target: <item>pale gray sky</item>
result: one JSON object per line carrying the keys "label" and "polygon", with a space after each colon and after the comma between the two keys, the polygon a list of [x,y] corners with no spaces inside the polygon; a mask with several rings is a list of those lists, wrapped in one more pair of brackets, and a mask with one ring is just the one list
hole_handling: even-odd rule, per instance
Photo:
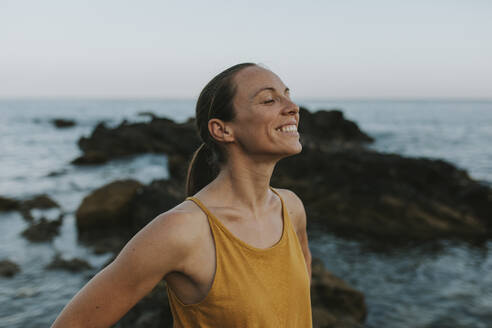
{"label": "pale gray sky", "polygon": [[136,97],[195,98],[207,81],[223,69],[243,61],[260,62],[276,72],[291,89],[295,98],[492,98],[492,0],[404,1],[363,0],[319,1],[210,1],[95,0],[89,1],[45,0],[0,0],[0,97]]}

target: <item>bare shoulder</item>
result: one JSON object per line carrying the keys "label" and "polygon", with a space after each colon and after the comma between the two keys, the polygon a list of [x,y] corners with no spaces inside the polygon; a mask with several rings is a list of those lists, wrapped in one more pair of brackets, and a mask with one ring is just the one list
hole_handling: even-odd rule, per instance
{"label": "bare shoulder", "polygon": [[149,225],[151,228],[155,229],[156,234],[159,235],[162,233],[180,243],[184,246],[194,246],[203,236],[204,227],[208,224],[204,213],[191,201],[186,200],[171,209],[157,216]]}
{"label": "bare shoulder", "polygon": [[287,207],[288,213],[297,232],[301,230],[306,228],[306,215],[304,206],[302,201],[298,195],[294,192],[288,189],[278,188],[273,188],[278,191],[284,200],[285,206]]}
{"label": "bare shoulder", "polygon": [[146,258],[158,259],[162,259],[164,264],[167,266],[166,271],[181,271],[185,259],[189,257],[200,245],[204,239],[205,224],[207,224],[206,218],[190,201],[184,201],[171,209],[158,215],[134,236],[130,242],[123,249],[122,253],[136,252],[142,261]]}

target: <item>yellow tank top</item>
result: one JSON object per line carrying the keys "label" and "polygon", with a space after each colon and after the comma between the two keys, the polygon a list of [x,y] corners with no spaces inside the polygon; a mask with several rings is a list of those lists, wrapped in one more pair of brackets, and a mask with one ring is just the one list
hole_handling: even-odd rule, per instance
{"label": "yellow tank top", "polygon": [[242,328],[272,328],[276,327],[289,328],[312,328],[312,321],[309,276],[299,240],[291,222],[283,200],[277,191],[270,187],[273,192],[277,194],[282,203],[283,231],[280,240],[270,248],[262,249],[251,246],[235,236],[195,197],[185,198],[195,202],[207,215],[215,243],[216,263],[216,270],[212,286],[206,297],[198,303],[184,304],[168,285],[167,292],[175,328]]}

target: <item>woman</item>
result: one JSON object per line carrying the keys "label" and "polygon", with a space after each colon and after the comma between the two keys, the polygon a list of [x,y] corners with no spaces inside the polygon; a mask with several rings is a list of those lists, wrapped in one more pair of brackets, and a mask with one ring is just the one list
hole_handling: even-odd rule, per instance
{"label": "woman", "polygon": [[113,262],[94,277],[70,302],[55,321],[53,327],[108,327],[117,321],[161,280],[165,279],[175,327],[312,327],[310,296],[311,260],[306,231],[306,216],[302,202],[294,193],[286,189],[275,189],[269,186],[272,173],[276,164],[280,159],[299,153],[302,149],[297,131],[299,119],[299,107],[291,101],[288,89],[276,74],[255,64],[245,63],[233,66],[214,77],[201,92],[196,107],[196,123],[203,143],[195,153],[188,169],[186,200],[164,213],[160,214],[130,240]]}

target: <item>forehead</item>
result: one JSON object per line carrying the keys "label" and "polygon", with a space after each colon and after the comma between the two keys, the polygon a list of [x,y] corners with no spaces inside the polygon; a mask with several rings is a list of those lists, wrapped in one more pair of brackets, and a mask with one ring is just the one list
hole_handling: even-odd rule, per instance
{"label": "forehead", "polygon": [[258,90],[265,87],[272,87],[276,89],[280,92],[283,92],[285,88],[284,84],[278,76],[269,70],[255,66],[251,66],[253,67],[248,67],[240,71],[235,75],[234,80],[236,87],[236,95],[240,97],[251,97]]}

